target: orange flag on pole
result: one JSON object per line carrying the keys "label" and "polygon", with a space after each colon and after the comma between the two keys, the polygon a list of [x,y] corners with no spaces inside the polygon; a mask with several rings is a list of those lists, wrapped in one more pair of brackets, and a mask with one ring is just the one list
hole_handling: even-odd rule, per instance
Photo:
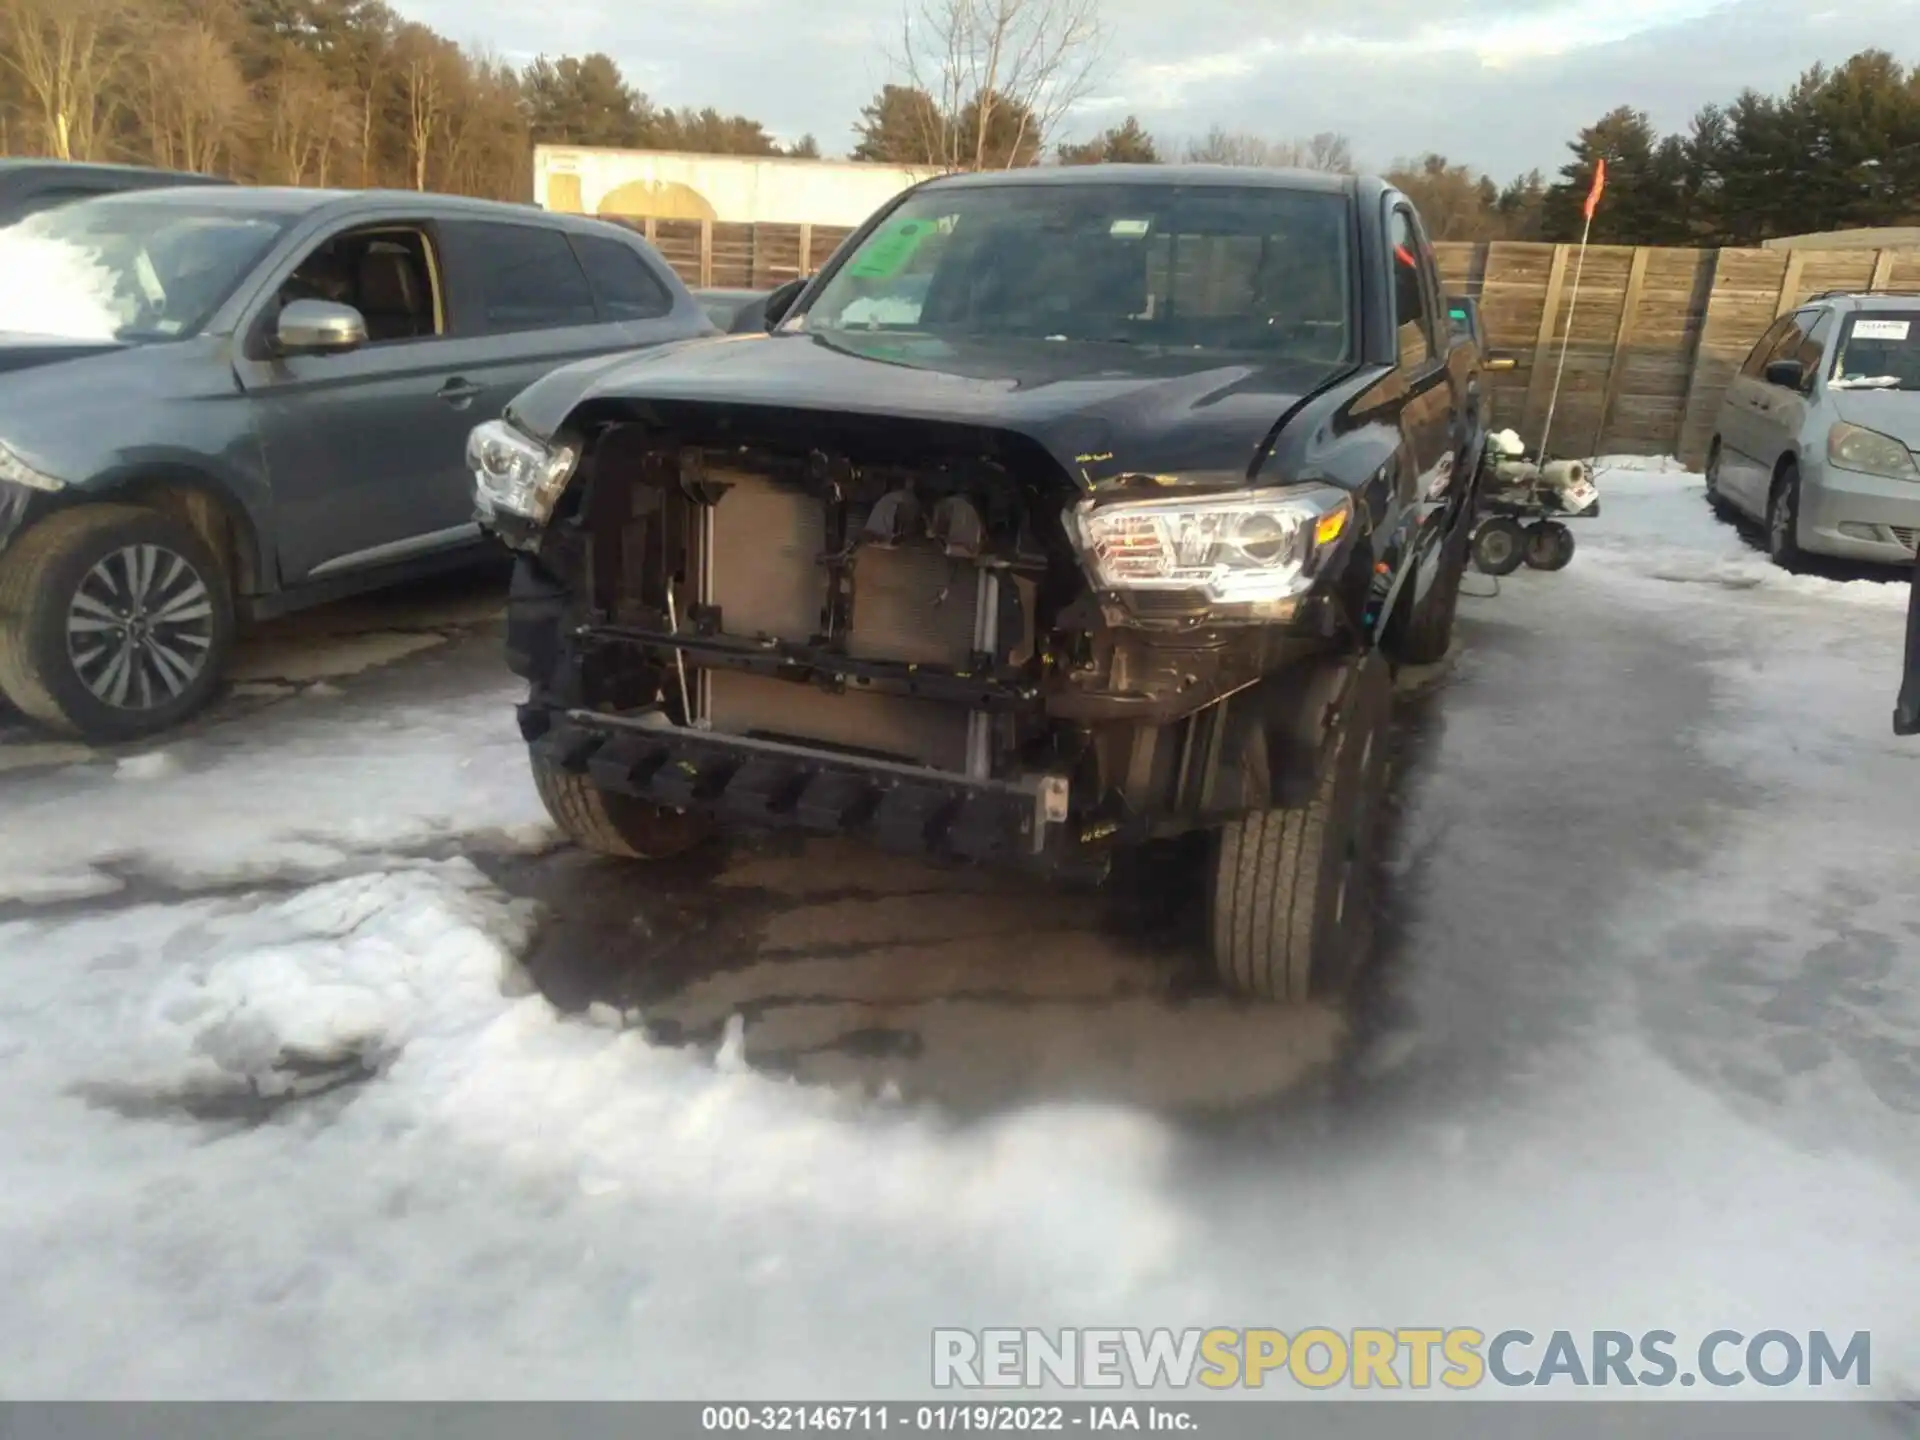
{"label": "orange flag on pole", "polygon": [[1605,187],[1606,167],[1604,157],[1596,160],[1596,167],[1591,188],[1585,202],[1584,211],[1585,218],[1590,222],[1593,218]]}

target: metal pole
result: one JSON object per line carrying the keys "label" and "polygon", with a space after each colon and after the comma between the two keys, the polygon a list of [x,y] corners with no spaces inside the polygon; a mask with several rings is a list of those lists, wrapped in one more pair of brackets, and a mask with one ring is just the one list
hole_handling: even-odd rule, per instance
{"label": "metal pole", "polygon": [[1585,222],[1576,261],[1576,271],[1570,296],[1566,325],[1547,413],[1543,428],[1539,457],[1540,463],[1545,464],[1549,458],[1548,447],[1559,388],[1561,384],[1578,296],[1585,253],[1593,219],[1589,214]]}

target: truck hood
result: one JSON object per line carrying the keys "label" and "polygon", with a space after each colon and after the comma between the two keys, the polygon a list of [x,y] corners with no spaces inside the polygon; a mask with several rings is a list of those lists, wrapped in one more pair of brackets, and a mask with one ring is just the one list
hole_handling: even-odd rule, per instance
{"label": "truck hood", "polygon": [[108,340],[77,340],[0,331],[0,374],[81,359],[122,350],[126,347],[120,342]]}
{"label": "truck hood", "polygon": [[1846,389],[1832,391],[1836,411],[1846,421],[1896,438],[1916,452],[1920,452],[1920,391],[1897,390]]}
{"label": "truck hood", "polygon": [[1275,425],[1296,402],[1351,367],[1320,362],[1235,359],[1122,345],[1032,341],[962,342],[917,335],[835,332],[831,334],[747,335],[700,339],[559,371],[526,390],[509,409],[515,422],[549,438],[575,413],[631,404],[669,409],[689,405],[881,416],[1016,432],[1042,445],[1068,475],[1087,485],[1122,474],[1244,476],[1254,468]]}

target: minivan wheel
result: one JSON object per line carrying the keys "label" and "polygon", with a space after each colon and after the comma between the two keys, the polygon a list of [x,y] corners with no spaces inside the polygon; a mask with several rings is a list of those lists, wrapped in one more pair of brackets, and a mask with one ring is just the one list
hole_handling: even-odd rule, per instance
{"label": "minivan wheel", "polygon": [[692,812],[677,811],[600,789],[587,775],[566,769],[535,749],[529,756],[537,793],[556,826],[576,845],[600,854],[625,859],[663,860],[690,850],[706,839],[712,829],[705,817]]}
{"label": "minivan wheel", "polygon": [[1800,478],[1795,464],[1789,460],[1782,468],[1770,495],[1767,516],[1768,552],[1776,564],[1790,571],[1798,570],[1807,558],[1797,539],[1800,502]]}
{"label": "minivan wheel", "polygon": [[1372,932],[1375,850],[1386,781],[1392,682],[1378,654],[1364,658],[1327,744],[1312,798],[1301,807],[1256,811],[1221,827],[1213,853],[1208,943],[1221,983],[1234,994],[1295,1004],[1343,988],[1363,959]]}
{"label": "minivan wheel", "polygon": [[31,720],[94,743],[128,742],[170,728],[202,707],[218,687],[233,639],[233,613],[227,578],[216,556],[191,527],[170,515],[135,506],[103,503],[58,511],[27,531],[0,557],[0,691]]}

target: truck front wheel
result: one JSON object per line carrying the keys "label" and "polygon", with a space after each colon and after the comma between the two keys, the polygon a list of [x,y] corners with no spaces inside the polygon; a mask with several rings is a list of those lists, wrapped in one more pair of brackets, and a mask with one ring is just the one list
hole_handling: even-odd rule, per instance
{"label": "truck front wheel", "polygon": [[1227,824],[1219,834],[1213,857],[1209,943],[1218,975],[1230,992],[1293,1004],[1342,987],[1362,957],[1371,933],[1375,845],[1385,784],[1392,682],[1379,656],[1370,654],[1361,664],[1325,747],[1312,797],[1300,807],[1255,811]]}
{"label": "truck front wheel", "polygon": [[703,816],[662,807],[602,790],[588,776],[564,769],[536,751],[529,755],[536,790],[553,821],[568,838],[581,847],[608,856],[630,859],[665,859],[686,852],[704,840],[711,830]]}

